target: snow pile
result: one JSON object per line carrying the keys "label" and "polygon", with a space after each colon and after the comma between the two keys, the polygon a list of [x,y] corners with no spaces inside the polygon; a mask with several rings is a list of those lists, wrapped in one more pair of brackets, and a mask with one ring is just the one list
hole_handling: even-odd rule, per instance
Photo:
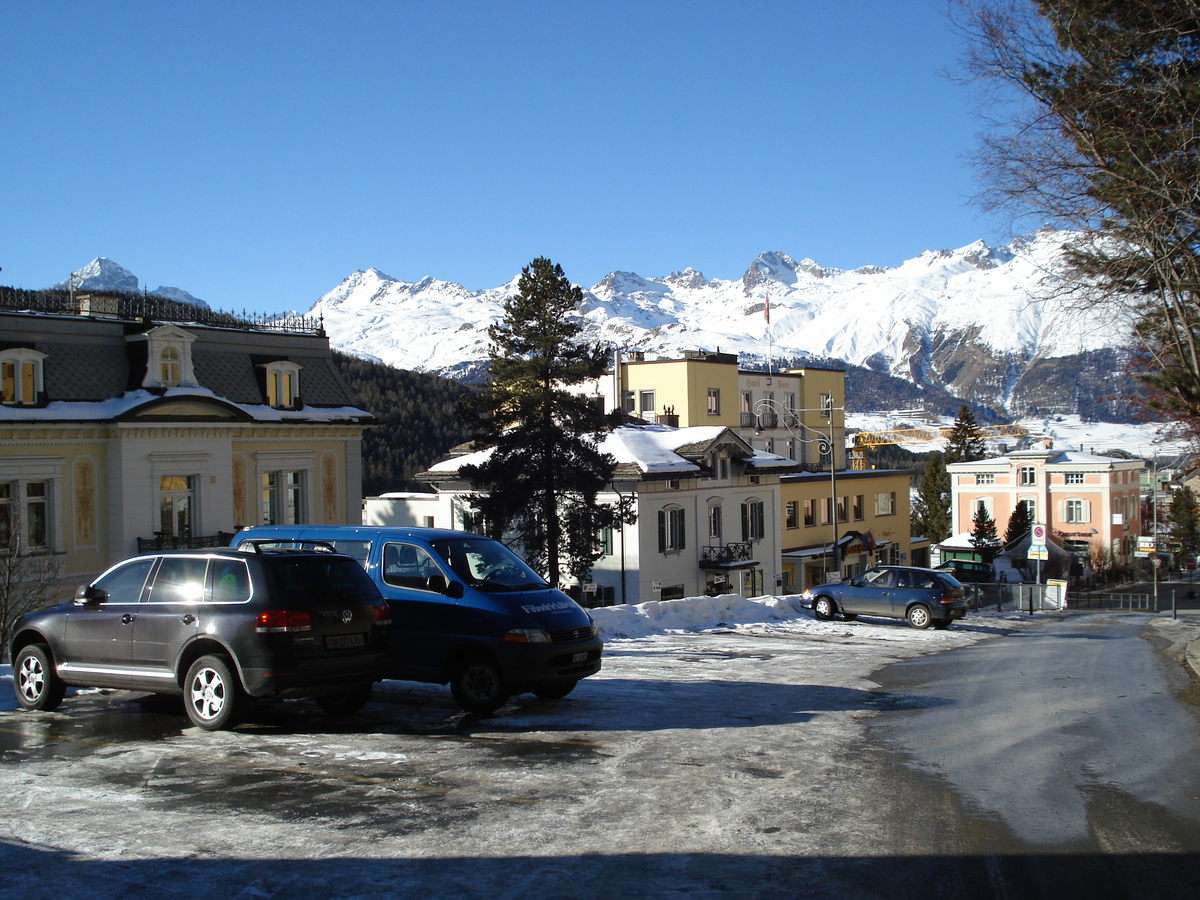
{"label": "snow pile", "polygon": [[800,596],[796,595],[778,597],[766,596],[748,599],[736,594],[726,594],[718,596],[686,598],[598,608],[590,611],[605,640],[638,638],[672,631],[697,632],[743,624],[757,624],[794,619],[801,615]]}

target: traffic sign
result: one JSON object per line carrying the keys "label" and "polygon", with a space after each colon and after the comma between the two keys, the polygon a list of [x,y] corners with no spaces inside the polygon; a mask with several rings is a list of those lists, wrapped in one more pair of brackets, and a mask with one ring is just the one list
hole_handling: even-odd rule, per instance
{"label": "traffic sign", "polygon": [[1047,548],[1044,546],[1031,546],[1027,552],[1027,559],[1032,560],[1048,560],[1048,553]]}
{"label": "traffic sign", "polygon": [[1031,531],[1031,544],[1035,547],[1046,547],[1046,528],[1044,524],[1033,524]]}

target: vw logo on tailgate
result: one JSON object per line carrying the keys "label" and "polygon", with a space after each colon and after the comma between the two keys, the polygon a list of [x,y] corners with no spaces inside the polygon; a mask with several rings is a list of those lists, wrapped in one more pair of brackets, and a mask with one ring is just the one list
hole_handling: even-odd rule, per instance
{"label": "vw logo on tailgate", "polygon": [[351,610],[346,609],[341,612],[341,619],[342,623],[346,624],[350,624],[353,619],[353,614]]}

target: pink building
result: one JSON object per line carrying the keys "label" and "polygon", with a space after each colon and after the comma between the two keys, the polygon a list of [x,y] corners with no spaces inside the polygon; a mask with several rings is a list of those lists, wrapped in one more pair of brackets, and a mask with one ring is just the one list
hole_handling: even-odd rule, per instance
{"label": "pink building", "polygon": [[951,464],[947,468],[951,477],[953,530],[956,534],[971,531],[976,510],[983,505],[996,523],[998,535],[1003,538],[1010,516],[1019,502],[1025,501],[1035,523],[1046,524],[1068,550],[1110,552],[1118,562],[1129,562],[1136,548],[1140,510],[1139,479],[1145,463],[1141,460],[1129,460],[1066,450],[1040,449],[1015,451],[992,459]]}

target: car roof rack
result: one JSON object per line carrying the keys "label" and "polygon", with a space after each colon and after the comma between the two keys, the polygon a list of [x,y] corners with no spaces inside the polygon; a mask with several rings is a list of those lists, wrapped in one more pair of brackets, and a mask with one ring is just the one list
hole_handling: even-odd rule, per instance
{"label": "car roof rack", "polygon": [[[329,541],[308,539],[273,538],[269,539],[251,539],[240,541],[237,549],[258,554],[269,553],[338,553],[336,547]],[[279,544],[294,544],[285,548]]]}

